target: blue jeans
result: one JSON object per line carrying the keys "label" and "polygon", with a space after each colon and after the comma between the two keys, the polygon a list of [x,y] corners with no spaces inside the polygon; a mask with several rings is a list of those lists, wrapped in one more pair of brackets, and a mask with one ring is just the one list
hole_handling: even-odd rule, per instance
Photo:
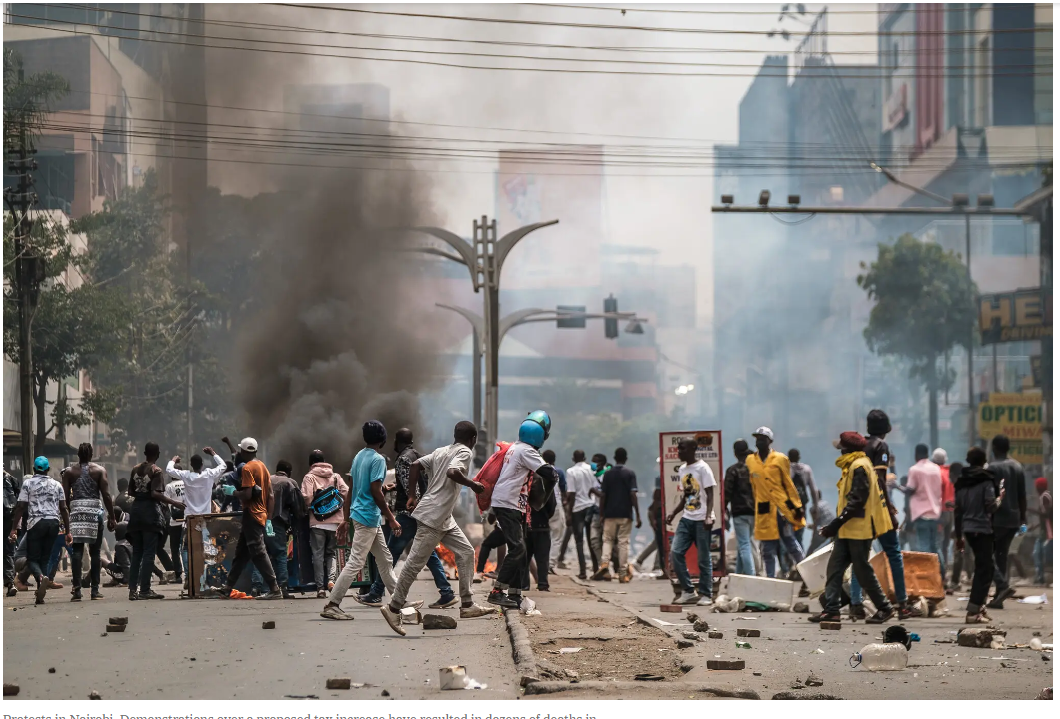
{"label": "blue jeans", "polygon": [[[286,529],[278,525],[274,525],[274,536],[270,537],[266,535],[264,539],[267,554],[276,576],[277,583],[283,592],[288,592],[288,571],[287,538]],[[257,568],[254,568],[252,574],[252,588],[260,592],[268,592],[268,587]]]}
{"label": "blue jeans", "polygon": [[[401,528],[401,536],[391,532],[387,542],[387,546],[391,553],[394,566],[407,547],[412,543],[417,531],[417,521],[407,514],[403,513],[396,516]],[[435,550],[427,561],[427,567],[431,573],[442,598],[446,600],[453,598],[455,594],[445,574],[444,567]],[[369,594],[373,599],[382,598],[386,589],[381,578],[376,578],[370,589]]]}
{"label": "blue jeans", "polygon": [[1033,551],[1033,555],[1036,572],[1036,584],[1044,584],[1046,579],[1045,569],[1048,561],[1052,554],[1052,540],[1041,536],[1036,538]]}
{"label": "blue jeans", "polygon": [[938,555],[943,578],[945,578],[945,563],[939,535],[939,519],[932,519],[922,518],[914,521],[913,525],[916,541],[916,551],[934,553]]}
{"label": "blue jeans", "polygon": [[[877,540],[883,551],[886,555],[890,566],[896,601],[901,604],[907,599],[904,575],[904,565],[897,531],[892,530],[879,536]],[[861,604],[863,600],[863,593],[856,577],[852,575],[850,596],[852,604]]]}
{"label": "blue jeans", "polygon": [[776,562],[782,544],[795,565],[801,562],[805,557],[802,547],[794,535],[794,529],[778,511],[776,517],[779,539],[775,540],[763,540],[761,543],[763,560],[768,578],[775,578]]}
{"label": "blue jeans", "polygon": [[737,553],[735,574],[756,575],[752,547],[752,540],[755,522],[755,515],[743,515],[732,517],[737,544]]}
{"label": "blue jeans", "polygon": [[682,518],[677,526],[671,551],[671,560],[677,580],[684,591],[690,592],[694,590],[686,563],[685,554],[694,543],[698,556],[699,578],[699,593],[706,597],[712,597],[712,559],[710,551],[710,533],[703,521],[695,521]]}

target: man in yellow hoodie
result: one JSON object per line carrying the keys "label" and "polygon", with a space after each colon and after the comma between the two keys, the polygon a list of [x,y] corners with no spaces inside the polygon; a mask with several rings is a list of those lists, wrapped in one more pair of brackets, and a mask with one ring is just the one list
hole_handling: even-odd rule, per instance
{"label": "man in yellow hoodie", "polygon": [[823,537],[835,537],[834,546],[828,562],[823,611],[810,617],[811,622],[839,622],[843,579],[848,566],[877,608],[877,612],[865,621],[870,624],[883,624],[895,616],[895,610],[884,594],[869,561],[869,553],[874,539],[892,529],[891,519],[883,493],[876,479],[873,464],[866,454],[867,440],[857,432],[843,432],[834,445],[842,453],[835,463],[843,473],[838,483],[838,518],[818,530]]}
{"label": "man in yellow hoodie", "polygon": [[805,555],[793,532],[806,526],[804,512],[797,490],[790,477],[790,462],[787,456],[772,449],[773,433],[769,427],[759,427],[754,434],[757,452],[749,456],[746,461],[756,505],[754,537],[761,542],[763,559],[768,577],[775,578],[776,563],[782,543],[795,564],[801,562]]}

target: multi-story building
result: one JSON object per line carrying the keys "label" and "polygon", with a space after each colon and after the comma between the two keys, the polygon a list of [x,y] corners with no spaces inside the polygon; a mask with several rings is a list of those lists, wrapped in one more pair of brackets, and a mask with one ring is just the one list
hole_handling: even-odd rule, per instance
{"label": "multi-story building", "polygon": [[[116,198],[123,188],[137,185],[149,170],[156,172],[160,193],[168,198],[173,211],[168,217],[167,239],[182,251],[188,246],[187,217],[182,213],[206,187],[206,151],[205,60],[202,44],[161,42],[174,34],[201,35],[205,13],[203,4],[97,4],[75,5],[39,4],[4,4],[4,47],[20,54],[26,76],[48,70],[68,80],[69,92],[53,104],[36,144],[38,169],[34,174],[41,209],[49,212],[55,222],[76,219],[103,208],[104,201]],[[21,430],[18,420],[18,392],[4,392],[4,438],[14,438]],[[50,396],[61,391],[76,397],[77,389],[90,381],[83,375],[48,390]],[[5,390],[17,384],[17,366],[5,360]],[[99,425],[91,441],[106,444],[106,426]],[[17,179],[5,175],[5,187]],[[5,439],[5,463],[9,443]]]}

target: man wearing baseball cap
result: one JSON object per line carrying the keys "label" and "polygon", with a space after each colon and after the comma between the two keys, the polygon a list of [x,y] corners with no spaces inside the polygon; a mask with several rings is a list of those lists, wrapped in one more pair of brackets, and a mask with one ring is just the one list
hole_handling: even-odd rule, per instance
{"label": "man wearing baseball cap", "polygon": [[890,517],[883,494],[875,478],[873,463],[866,454],[867,440],[857,432],[843,432],[833,444],[842,453],[835,465],[843,472],[838,484],[839,496],[839,517],[817,531],[824,537],[835,537],[834,546],[829,559],[823,611],[810,617],[811,622],[840,622],[843,577],[848,566],[852,571],[877,608],[877,612],[865,621],[871,624],[883,624],[894,616],[895,610],[884,594],[868,560],[873,540],[892,528]]}
{"label": "man wearing baseball cap", "polygon": [[[49,475],[50,465],[47,458],[40,456],[34,460],[34,475],[23,482],[13,513],[11,530],[8,538],[13,544],[17,536],[17,529],[24,514],[27,518],[28,529],[25,539],[27,563],[17,579],[24,585],[31,573],[36,581],[35,604],[43,604],[45,593],[50,584],[44,570],[59,531],[61,518],[63,526],[69,528],[70,522],[63,486]],[[72,538],[68,528],[65,538],[67,544],[71,544]]]}
{"label": "man wearing baseball cap", "polygon": [[238,445],[237,462],[242,464],[239,477],[239,489],[234,493],[243,506],[242,527],[231,569],[225,587],[221,593],[224,598],[242,598],[246,597],[234,589],[240,575],[251,561],[269,587],[269,592],[257,598],[267,600],[283,599],[283,595],[276,578],[265,544],[266,524],[272,514],[274,498],[271,486],[270,473],[266,465],[256,458],[258,444],[254,438],[246,437]]}
{"label": "man wearing baseball cap", "polygon": [[790,462],[787,456],[772,449],[773,433],[770,428],[763,426],[754,431],[757,451],[746,459],[755,499],[755,538],[761,542],[763,559],[768,577],[775,578],[776,564],[782,543],[795,564],[801,562],[806,555],[794,535],[794,530],[805,528],[806,524],[802,504],[790,475]]}

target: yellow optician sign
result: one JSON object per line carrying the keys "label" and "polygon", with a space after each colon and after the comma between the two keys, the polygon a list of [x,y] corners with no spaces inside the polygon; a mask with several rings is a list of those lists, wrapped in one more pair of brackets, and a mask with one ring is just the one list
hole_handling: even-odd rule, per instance
{"label": "yellow optician sign", "polygon": [[988,401],[979,404],[979,436],[987,441],[999,434],[1005,434],[1011,441],[1010,456],[1024,464],[1041,464],[1043,460],[1042,429],[1042,396],[1036,393],[1018,394],[991,393]]}

